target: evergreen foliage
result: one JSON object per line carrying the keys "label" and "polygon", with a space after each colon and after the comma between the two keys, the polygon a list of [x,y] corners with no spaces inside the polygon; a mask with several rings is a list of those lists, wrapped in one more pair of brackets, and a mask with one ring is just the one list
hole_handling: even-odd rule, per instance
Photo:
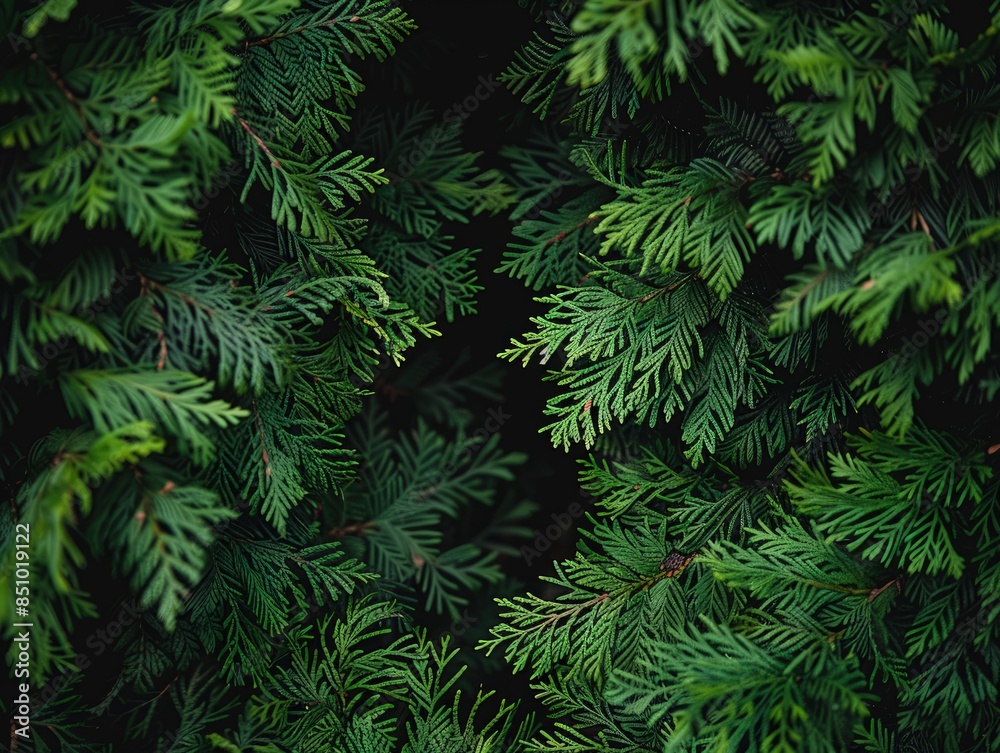
{"label": "evergreen foliage", "polygon": [[[496,214],[512,202],[513,189],[460,146],[460,126],[437,142],[412,174],[400,168],[432,116],[426,106],[352,114],[367,78],[416,27],[406,11],[391,1],[201,0],[189,3],[137,3],[124,10],[53,2],[4,17],[11,36],[0,84],[4,182],[0,241],[4,473],[2,613],[6,638],[16,635],[14,525],[30,531],[31,738],[12,732],[11,747],[66,753],[115,749],[158,751],[498,751],[528,734],[532,719],[467,679],[452,636],[431,638],[424,613],[455,620],[483,585],[508,588],[497,558],[511,552],[532,505],[512,495],[513,469],[525,459],[473,434],[468,395],[497,396],[498,374],[412,374],[412,388],[431,392],[433,412],[397,441],[370,397],[377,375],[445,321],[476,311],[475,249],[456,247],[449,228],[479,213]],[[471,507],[488,514],[475,541],[455,540],[451,522]],[[102,563],[109,584],[94,591],[93,563]],[[6,655],[12,670],[19,651],[12,641]],[[106,650],[116,656],[109,666],[96,658]]]}
{"label": "evergreen foliage", "polygon": [[997,5],[893,2],[816,4],[746,0],[582,0],[578,3],[534,3],[536,35],[514,58],[503,78],[528,109],[545,141],[507,148],[520,198],[513,236],[500,269],[542,292],[544,310],[501,356],[544,371],[558,390],[548,401],[546,431],[555,447],[591,449],[580,479],[597,501],[574,558],[559,562],[544,591],[501,600],[502,620],[482,646],[529,674],[556,723],[526,746],[537,751],[948,751],[996,751],[1000,743],[997,581],[996,353],[1000,308],[998,277]]}
{"label": "evergreen foliage", "polygon": [[[39,751],[302,752],[883,753],[1000,751],[1000,447],[993,401],[1000,389],[1000,182],[999,2],[950,9],[942,0],[818,3],[783,0],[520,0],[535,26],[500,78],[520,103],[497,169],[463,146],[461,117],[443,125],[393,60],[417,25],[399,0],[139,0],[120,9],[74,0],[48,0],[3,15],[0,238],[0,468],[4,638],[18,634],[16,531],[30,530],[31,740],[12,732],[10,748]],[[575,550],[526,587],[504,567],[522,553],[530,565],[534,506],[515,485],[529,460],[475,423],[474,400],[497,401],[512,361],[549,383],[541,430],[552,452],[577,452],[580,486],[594,501],[579,516],[574,488],[542,512],[579,526]],[[535,316],[509,315],[510,345],[486,369],[413,347],[477,308],[481,250],[456,241],[456,227],[506,211],[513,227],[496,269],[538,293]],[[489,600],[475,653],[433,630]],[[488,687],[503,673],[525,678],[545,712],[542,719]],[[392,76],[393,103],[366,105],[366,84]],[[409,397],[413,415],[389,410],[375,393]]]}

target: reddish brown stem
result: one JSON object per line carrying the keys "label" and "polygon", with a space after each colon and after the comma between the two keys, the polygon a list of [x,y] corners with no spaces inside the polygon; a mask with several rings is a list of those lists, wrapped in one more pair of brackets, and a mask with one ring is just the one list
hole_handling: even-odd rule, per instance
{"label": "reddish brown stem", "polygon": [[270,158],[272,166],[279,169],[283,169],[281,164],[265,143],[252,129],[246,121],[238,116],[234,107],[231,111],[236,117],[242,128],[251,136],[262,151]]}
{"label": "reddish brown stem", "polygon": [[39,58],[38,54],[33,52],[29,57],[34,61],[38,62],[44,66],[50,77],[57,87],[67,100],[82,123],[85,129],[85,135],[87,139],[97,146],[103,146],[101,140],[91,128],[81,106],[73,93],[54,69]]}

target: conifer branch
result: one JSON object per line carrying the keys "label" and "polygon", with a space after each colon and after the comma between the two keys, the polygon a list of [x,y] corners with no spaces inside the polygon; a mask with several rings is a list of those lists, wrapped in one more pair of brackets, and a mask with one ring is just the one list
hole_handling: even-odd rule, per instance
{"label": "conifer branch", "polygon": [[234,107],[231,111],[241,126],[253,139],[257,145],[267,156],[272,166],[280,170],[284,169],[280,162],[261,138],[257,135],[246,121],[238,115],[237,111]]}
{"label": "conifer branch", "polygon": [[255,46],[261,46],[266,45],[276,40],[285,38],[313,29],[327,27],[331,27],[342,21],[346,20],[350,23],[355,23],[361,20],[361,16],[355,15],[332,19],[314,24],[300,26],[294,29],[288,31],[275,34],[253,41],[245,40],[245,50]]}
{"label": "conifer branch", "polygon": [[99,147],[105,146],[91,127],[88,119],[76,97],[53,67],[43,61],[36,52],[32,52],[29,57],[34,61],[44,66],[50,78],[69,103],[72,109],[77,116],[84,128],[87,140]]}

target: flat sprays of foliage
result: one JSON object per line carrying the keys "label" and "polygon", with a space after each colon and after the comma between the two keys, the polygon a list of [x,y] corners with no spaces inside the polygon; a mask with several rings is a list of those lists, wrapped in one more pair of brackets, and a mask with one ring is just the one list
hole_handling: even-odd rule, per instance
{"label": "flat sprays of foliage", "polygon": [[518,53],[503,78],[531,112],[531,139],[505,150],[519,194],[513,238],[500,269],[538,291],[545,309],[501,355],[556,384],[543,427],[556,447],[591,449],[580,479],[598,501],[574,558],[556,564],[555,598],[529,594],[502,601],[503,620],[484,645],[530,676],[557,723],[534,739],[530,751],[821,752],[997,751],[1000,747],[1000,515],[997,416],[1000,316],[1000,95],[997,3],[891,2],[804,3],[746,0],[583,0],[530,3],[538,21],[535,38]]}
{"label": "flat sprays of foliage", "polygon": [[[511,202],[512,189],[460,146],[460,126],[429,142],[433,114],[420,104],[353,113],[368,77],[403,45],[416,23],[398,4],[384,0],[212,0],[121,5],[51,0],[5,14],[0,135],[3,190],[0,241],[0,444],[5,502],[0,518],[3,576],[0,603],[5,638],[14,638],[12,623],[30,620],[30,729],[11,728],[10,748],[67,753],[129,751],[489,751],[522,736],[512,705],[466,681],[452,640],[430,635],[417,613],[458,623],[475,591],[503,580],[498,561],[530,508],[522,501],[498,499],[523,457],[473,434],[466,397],[496,395],[497,375],[410,374],[429,393],[423,416],[402,432],[367,398],[378,375],[445,322],[476,309],[475,250],[456,245],[447,225],[499,211]],[[15,526],[30,533],[29,617],[14,613]],[[480,523],[474,542],[446,536],[453,519],[470,514]]]}

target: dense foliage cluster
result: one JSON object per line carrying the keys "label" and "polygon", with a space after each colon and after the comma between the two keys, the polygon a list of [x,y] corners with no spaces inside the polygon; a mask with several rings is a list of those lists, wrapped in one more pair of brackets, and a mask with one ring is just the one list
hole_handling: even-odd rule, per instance
{"label": "dense foliage cluster", "polygon": [[[402,8],[384,0],[209,0],[112,8],[48,2],[6,19],[11,34],[2,79],[3,236],[0,249],[3,389],[4,583],[0,604],[7,639],[15,636],[14,527],[30,532],[31,740],[12,732],[10,745],[38,751],[99,751],[117,736],[124,749],[151,751],[462,750],[517,734],[511,705],[476,714],[489,692],[461,706],[455,650],[413,621],[417,607],[456,621],[474,590],[501,580],[498,558],[529,508],[514,501],[497,508],[495,497],[523,458],[473,434],[462,396],[496,393],[496,371],[467,378],[439,374],[428,415],[396,439],[373,404],[361,412],[373,380],[418,340],[436,334],[435,319],[451,320],[475,307],[475,249],[455,248],[448,224],[507,207],[513,190],[460,146],[460,126],[440,135],[404,179],[400,168],[433,125],[426,107],[352,113],[366,72],[393,54],[415,25]],[[484,520],[474,541],[448,539],[446,521],[468,511]],[[104,563],[117,585],[94,592],[93,563]],[[112,682],[103,652],[121,655]],[[432,370],[427,364],[411,377],[418,385]]]}
{"label": "dense foliage cluster", "polygon": [[[144,0],[122,7],[49,0],[3,16],[0,238],[0,480],[8,501],[1,512],[4,637],[16,636],[15,530],[30,530],[31,738],[11,732],[11,749],[381,753],[554,751],[951,753],[1000,750],[1000,446],[991,405],[1000,388],[1000,213],[1000,3],[972,4],[960,19],[942,0],[819,3],[788,0],[524,0],[536,31],[500,79],[523,103],[502,149],[507,171],[486,168],[462,144],[463,116],[442,120],[422,103],[355,107],[416,26],[395,0]],[[504,558],[545,559],[531,541],[531,507],[511,486],[525,456],[502,448],[495,428],[479,429],[467,402],[497,399],[502,363],[472,371],[407,352],[444,322],[476,312],[478,251],[454,242],[453,226],[503,212],[514,223],[499,269],[537,291],[544,311],[529,323],[512,314],[505,360],[523,363],[553,387],[542,426],[555,448],[585,450],[579,482],[596,503],[581,514],[578,489],[545,503],[548,520],[580,526],[577,551],[540,584],[518,587],[503,569]],[[473,657],[427,626],[461,623],[471,602],[497,593],[500,611]],[[548,718],[537,719],[480,685],[500,670],[528,675]],[[415,415],[401,422],[372,397],[372,384],[393,367],[395,390],[417,395]]]}
{"label": "dense foliage cluster", "polygon": [[544,24],[504,77],[543,124],[533,144],[511,149],[521,200],[503,268],[545,294],[546,313],[502,355],[525,364],[543,363],[559,390],[547,407],[553,444],[595,448],[581,476],[599,506],[576,557],[556,566],[561,596],[511,598],[488,646],[539,680],[537,688],[562,722],[534,744],[543,750],[758,751],[987,751],[1000,747],[1000,509],[994,400],[1000,384],[995,336],[1000,324],[998,3],[950,9],[943,2],[815,3],[726,0],[588,0],[535,7]]}

